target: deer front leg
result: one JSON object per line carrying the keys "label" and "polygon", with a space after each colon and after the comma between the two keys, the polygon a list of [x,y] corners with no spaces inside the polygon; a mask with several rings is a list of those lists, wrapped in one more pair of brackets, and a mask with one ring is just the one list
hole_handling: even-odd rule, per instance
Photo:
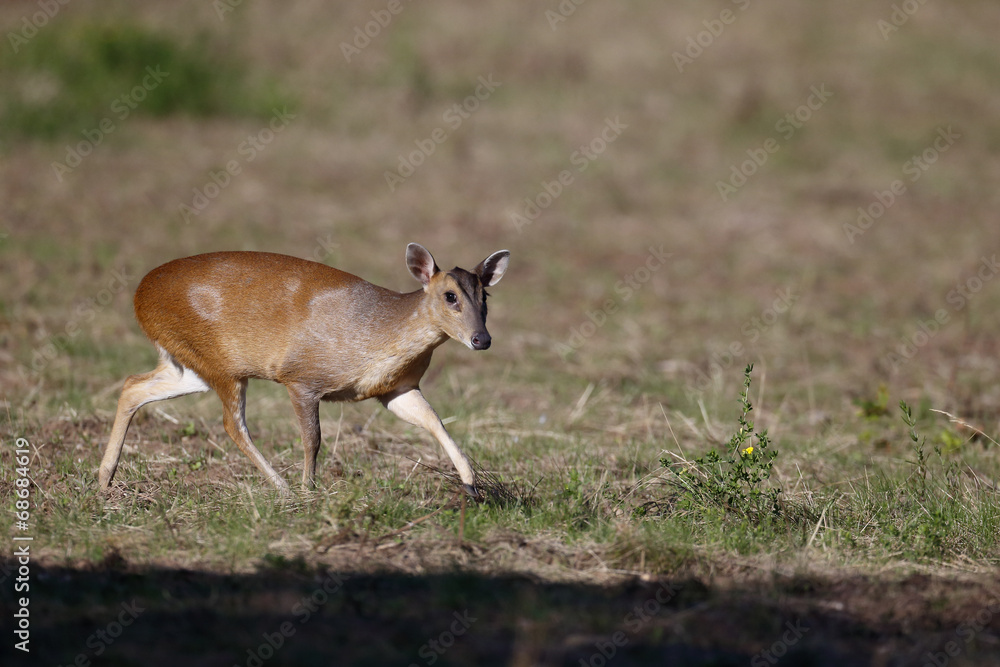
{"label": "deer front leg", "polygon": [[437,414],[422,395],[419,389],[415,388],[401,392],[385,395],[379,399],[387,409],[404,421],[423,428],[435,436],[448,454],[458,472],[467,493],[474,498],[481,497],[475,485],[475,476],[468,459],[448,433]]}
{"label": "deer front leg", "polygon": [[321,443],[321,433],[319,415],[319,401],[309,389],[301,385],[292,383],[287,385],[288,390],[299,425],[304,451],[304,464],[302,482],[304,488],[315,489],[315,479],[317,458]]}

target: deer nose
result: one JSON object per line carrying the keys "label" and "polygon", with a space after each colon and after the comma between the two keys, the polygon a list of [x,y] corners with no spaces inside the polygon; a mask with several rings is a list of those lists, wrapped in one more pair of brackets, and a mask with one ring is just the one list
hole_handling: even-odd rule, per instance
{"label": "deer nose", "polygon": [[487,332],[484,331],[473,334],[471,341],[473,349],[478,350],[485,350],[489,348],[491,344],[491,335]]}

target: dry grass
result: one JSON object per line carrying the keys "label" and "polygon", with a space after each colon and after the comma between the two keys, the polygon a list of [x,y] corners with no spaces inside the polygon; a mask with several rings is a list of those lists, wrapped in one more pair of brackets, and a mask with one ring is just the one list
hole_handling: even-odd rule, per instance
{"label": "dry grass", "polygon": [[[585,3],[552,31],[542,5],[511,3],[404,5],[404,11],[348,63],[339,46],[385,5],[243,3],[220,20],[210,3],[100,3],[78,0],[60,10],[48,29],[101,15],[139,23],[189,45],[205,33],[262,81],[275,78],[296,98],[295,117],[190,224],[178,211],[267,119],[132,115],[61,182],[51,169],[79,134],[51,142],[14,140],[0,158],[0,363],[5,441],[23,435],[34,445],[39,563],[80,573],[92,566],[165,576],[184,568],[244,575],[268,567],[296,580],[281,595],[301,595],[302,578],[329,571],[427,576],[427,572],[515,573],[572,586],[565,595],[598,604],[588,585],[688,577],[712,589],[687,616],[666,615],[634,637],[636,649],[686,641],[682,629],[716,623],[723,638],[725,603],[788,590],[767,583],[802,578],[823,601],[739,606],[756,619],[805,613],[849,655],[876,655],[869,633],[893,635],[918,660],[985,598],[965,591],[994,586],[1000,553],[993,535],[1000,424],[1000,280],[973,280],[1000,248],[997,225],[996,35],[1000,9],[974,2],[928,3],[885,40],[877,27],[892,7],[856,1],[794,5]],[[439,446],[371,404],[324,407],[320,492],[277,503],[224,433],[216,397],[205,394],[143,409],[135,421],[111,499],[93,498],[94,476],[123,377],[152,368],[155,354],[134,323],[129,299],[143,273],[173,257],[222,249],[263,249],[316,258],[397,290],[413,289],[401,258],[407,241],[424,243],[442,265],[470,266],[499,247],[512,250],[512,267],[490,299],[491,351],[474,355],[454,344],[440,348],[422,387],[457,439],[483,467],[492,502],[462,506]],[[772,477],[799,518],[764,530],[701,512],[680,516],[657,463],[667,449],[689,461],[726,442],[735,426],[741,370],[755,363],[754,417],[780,451]],[[616,610],[578,624],[584,647],[553,649],[551,620],[497,622],[496,643],[523,647],[523,659],[503,652],[504,664],[574,664],[628,612]],[[247,415],[260,448],[287,479],[298,479],[301,453],[284,389],[252,383]],[[895,406],[902,399],[914,407],[930,461],[931,496],[914,494],[913,449]],[[738,18],[681,73],[671,56],[728,7]],[[771,137],[780,148],[725,202],[716,185]],[[440,126],[448,138],[392,192],[384,175]],[[907,190],[853,243],[844,230],[897,178]],[[489,75],[502,83],[458,128],[450,128],[443,115]],[[535,220],[519,229],[511,219],[566,169],[574,179]],[[905,169],[947,127],[960,135],[915,181]],[[581,173],[572,157],[615,119],[625,128]],[[788,138],[776,124],[807,102],[815,85],[833,94]],[[728,646],[744,662],[781,635],[767,625]],[[4,3],[0,23],[15,31],[35,3]],[[996,620],[962,659],[989,661]],[[521,611],[533,609],[530,592],[503,598],[503,584],[482,586]],[[573,611],[547,588],[539,605],[565,617]],[[858,611],[852,585],[885,603]],[[946,597],[941,614],[914,627],[914,619]],[[914,337],[920,343],[910,359],[890,356]],[[929,337],[921,332],[942,310],[946,320]],[[635,604],[648,593],[607,593]],[[410,652],[371,660],[416,660]],[[1,488],[13,490],[6,464]]]}

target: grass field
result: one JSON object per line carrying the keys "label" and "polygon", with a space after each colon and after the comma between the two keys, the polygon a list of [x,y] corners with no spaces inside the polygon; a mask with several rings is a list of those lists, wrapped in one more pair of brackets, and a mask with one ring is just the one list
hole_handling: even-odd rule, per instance
{"label": "grass field", "polygon": [[[1000,175],[999,7],[980,2],[702,3],[442,3],[112,2],[0,4],[0,363],[4,560],[0,562],[5,629],[21,604],[15,550],[30,543],[30,655],[5,631],[3,664],[260,665],[993,665],[1000,659],[1000,280],[997,179]],[[190,396],[140,409],[109,496],[97,496],[97,470],[124,377],[153,369],[157,355],[134,321],[131,298],[143,274],[171,258],[217,250],[269,250],[321,261],[401,292],[417,288],[403,261],[410,240],[429,247],[442,267],[472,267],[495,249],[511,249],[511,267],[490,298],[491,350],[477,354],[452,341],[439,348],[421,388],[497,491],[488,503],[464,502],[440,445],[371,402],[323,405],[319,489],[281,501],[226,435],[215,394]],[[258,447],[290,483],[301,476],[302,448],[285,388],[255,381],[248,392],[248,422]],[[32,479],[27,530],[18,528],[18,478]]]}

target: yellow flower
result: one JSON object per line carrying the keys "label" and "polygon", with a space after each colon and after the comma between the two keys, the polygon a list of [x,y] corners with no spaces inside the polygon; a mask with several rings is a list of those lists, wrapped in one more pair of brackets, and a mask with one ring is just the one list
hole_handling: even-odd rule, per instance
{"label": "yellow flower", "polygon": [[742,451],[742,456],[747,456],[752,455],[754,449],[753,446],[748,446],[747,448]]}

